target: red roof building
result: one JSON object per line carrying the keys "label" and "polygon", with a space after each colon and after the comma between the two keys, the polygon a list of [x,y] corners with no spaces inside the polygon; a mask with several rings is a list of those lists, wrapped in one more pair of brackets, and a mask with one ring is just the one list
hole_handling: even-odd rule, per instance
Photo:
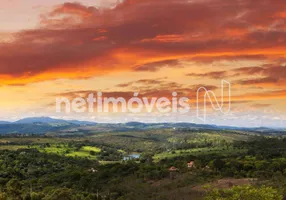
{"label": "red roof building", "polygon": [[168,169],[170,171],[177,171],[179,170],[175,167],[173,166]]}

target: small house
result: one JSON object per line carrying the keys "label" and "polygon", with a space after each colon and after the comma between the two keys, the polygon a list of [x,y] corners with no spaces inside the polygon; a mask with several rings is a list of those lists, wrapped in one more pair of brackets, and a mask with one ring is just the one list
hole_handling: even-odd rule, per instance
{"label": "small house", "polygon": [[173,166],[168,169],[168,170],[172,172],[173,171],[174,172],[179,170],[175,167]]}
{"label": "small house", "polygon": [[88,170],[88,172],[93,173],[94,173],[99,171],[93,168],[92,168]]}
{"label": "small house", "polygon": [[195,166],[194,161],[191,161],[187,163],[187,167],[190,168],[188,169],[195,168]]}

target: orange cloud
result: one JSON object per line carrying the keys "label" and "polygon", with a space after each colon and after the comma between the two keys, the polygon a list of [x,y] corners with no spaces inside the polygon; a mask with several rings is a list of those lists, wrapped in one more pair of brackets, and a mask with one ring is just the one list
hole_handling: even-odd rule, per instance
{"label": "orange cloud", "polygon": [[143,42],[181,42],[185,41],[185,39],[183,35],[157,35],[155,38],[147,39],[140,40]]}
{"label": "orange cloud", "polygon": [[205,77],[209,78],[216,79],[221,79],[227,76],[227,72],[225,71],[216,71],[216,72],[200,73],[191,73],[187,74],[187,76],[194,77],[203,78],[207,78]]}
{"label": "orange cloud", "polygon": [[[22,31],[16,34],[12,41],[0,43],[0,76],[5,84],[20,84],[58,78],[74,78],[89,77],[114,71],[157,71],[166,60],[173,60],[203,58],[221,59],[223,57],[238,57],[242,55],[252,56],[279,57],[285,57],[286,53],[285,47],[286,43],[285,23],[283,16],[277,15],[277,13],[285,12],[285,1],[277,0],[275,4],[270,0],[266,0],[263,4],[254,3],[250,0],[243,1],[245,2],[224,0],[198,1],[183,0],[179,1],[167,0],[125,0],[114,8],[102,10],[93,7],[89,7],[76,3],[64,3],[42,17],[42,28]],[[168,67],[177,66],[175,62]]]}
{"label": "orange cloud", "polygon": [[267,99],[269,100],[272,99],[285,99],[286,95],[286,90],[280,90],[276,91],[268,91],[257,93],[250,93],[237,96],[232,96],[231,99],[234,100],[242,100],[251,101]]}
{"label": "orange cloud", "polygon": [[54,16],[65,14],[76,15],[82,17],[89,17],[95,14],[96,13],[98,13],[98,10],[94,7],[87,7],[78,3],[64,3],[56,8],[51,12],[48,14],[53,17]]}

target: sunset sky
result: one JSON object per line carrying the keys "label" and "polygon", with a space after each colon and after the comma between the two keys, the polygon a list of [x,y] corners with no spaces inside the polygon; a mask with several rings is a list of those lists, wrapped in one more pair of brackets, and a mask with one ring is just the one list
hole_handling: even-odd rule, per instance
{"label": "sunset sky", "polygon": [[[232,96],[231,112],[225,115],[213,111],[209,116],[207,123],[220,125],[286,127],[286,0],[122,0],[80,0],[76,2],[61,0],[40,1],[36,0],[0,0],[0,71],[1,85],[0,120],[12,121],[25,117],[48,116],[57,118],[86,120],[100,122],[124,122],[131,121],[154,122],[190,122],[201,123],[196,118],[195,112],[183,115],[152,113],[141,113],[137,115],[125,113],[92,113],[55,113],[55,98],[60,97],[73,97],[79,95],[84,96],[89,93],[100,91],[109,96],[120,97],[128,97],[135,92],[139,92],[141,96],[153,97],[170,96],[175,91],[180,95],[195,100],[196,91],[201,85],[213,91],[220,97],[220,85],[222,79],[229,81],[232,86],[231,90]],[[190,101],[191,107],[195,107],[195,103]]]}

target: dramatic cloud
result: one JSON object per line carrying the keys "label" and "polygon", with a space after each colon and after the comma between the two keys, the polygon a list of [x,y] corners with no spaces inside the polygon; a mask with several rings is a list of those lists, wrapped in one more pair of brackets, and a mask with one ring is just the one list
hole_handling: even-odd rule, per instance
{"label": "dramatic cloud", "polygon": [[266,100],[279,99],[285,99],[286,94],[286,90],[278,90],[274,91],[268,91],[256,93],[249,93],[241,95],[233,96],[232,95],[232,100],[240,100],[242,99],[248,101],[263,100],[268,99]]}
{"label": "dramatic cloud", "polygon": [[44,80],[60,78],[74,78],[89,77],[113,71],[156,71],[163,67],[177,66],[180,59],[228,57],[234,57],[243,55],[252,56],[259,56],[271,58],[285,57],[286,34],[285,29],[285,18],[284,14],[286,7],[284,0],[267,0],[260,2],[249,0],[238,1],[220,0],[194,1],[184,0],[126,0],[111,9],[103,9],[92,7],[88,7],[78,3],[65,3],[56,7],[52,11],[41,16],[41,27],[33,30],[27,30],[13,34],[13,41],[5,41],[0,44],[0,76],[5,84],[21,84]]}
{"label": "dramatic cloud", "polygon": [[190,73],[186,74],[186,76],[204,79],[204,78],[213,79],[225,79],[232,80],[232,83],[247,86],[247,85],[264,86],[272,86],[273,90],[276,87],[285,87],[286,79],[286,66],[282,65],[274,64],[264,64],[266,65],[251,67],[243,67],[225,71],[215,71],[203,73]]}
{"label": "dramatic cloud", "polygon": [[245,55],[241,54],[243,55],[237,55],[231,56],[233,55],[219,56],[214,55],[212,56],[204,56],[194,57],[188,60],[190,61],[203,64],[211,64],[215,62],[232,61],[254,61],[258,60],[263,61],[271,60],[272,59],[271,56],[269,57],[266,55],[261,54],[259,55]]}
{"label": "dramatic cloud", "polygon": [[163,67],[175,67],[179,65],[179,61],[177,60],[162,60],[164,61],[160,61],[149,63],[144,64],[140,66],[136,66],[134,70],[135,71],[149,71],[153,72],[158,70]]}
{"label": "dramatic cloud", "polygon": [[261,76],[257,78],[250,78],[237,81],[238,84],[247,85],[263,85],[272,84],[273,86],[277,85],[282,84],[283,87],[286,82],[286,66],[282,66],[264,65],[266,66],[258,67],[251,67],[239,68],[235,70],[234,70],[237,74],[235,75],[246,75],[250,77],[255,76]]}
{"label": "dramatic cloud", "polygon": [[[178,96],[182,96],[195,99],[196,97],[197,91],[200,87],[204,87],[210,90],[216,91],[219,87],[212,85],[185,85],[174,82],[169,81],[164,78],[160,78],[156,79],[143,79],[132,82],[124,83],[116,85],[116,87],[124,87],[125,91],[120,92],[114,91],[108,91],[106,92],[102,91],[104,97],[114,97],[116,98],[121,97],[128,99],[134,96],[134,92],[138,92],[140,97],[144,96],[149,98],[156,97],[163,97],[172,98],[172,92],[176,92]],[[82,91],[76,91],[66,92],[58,94],[54,94],[55,96],[60,97],[64,97],[73,98],[81,96],[81,97],[85,97],[92,93],[95,94],[100,91],[84,90]]]}
{"label": "dramatic cloud", "polygon": [[190,73],[186,75],[192,77],[205,78],[220,79],[221,79],[227,76],[227,72],[225,71],[217,71],[217,72],[201,73]]}
{"label": "dramatic cloud", "polygon": [[55,16],[65,14],[76,15],[82,17],[89,17],[95,14],[96,13],[98,13],[98,10],[94,7],[87,7],[82,5],[78,3],[64,3],[64,4],[58,7],[48,15],[53,16]]}

